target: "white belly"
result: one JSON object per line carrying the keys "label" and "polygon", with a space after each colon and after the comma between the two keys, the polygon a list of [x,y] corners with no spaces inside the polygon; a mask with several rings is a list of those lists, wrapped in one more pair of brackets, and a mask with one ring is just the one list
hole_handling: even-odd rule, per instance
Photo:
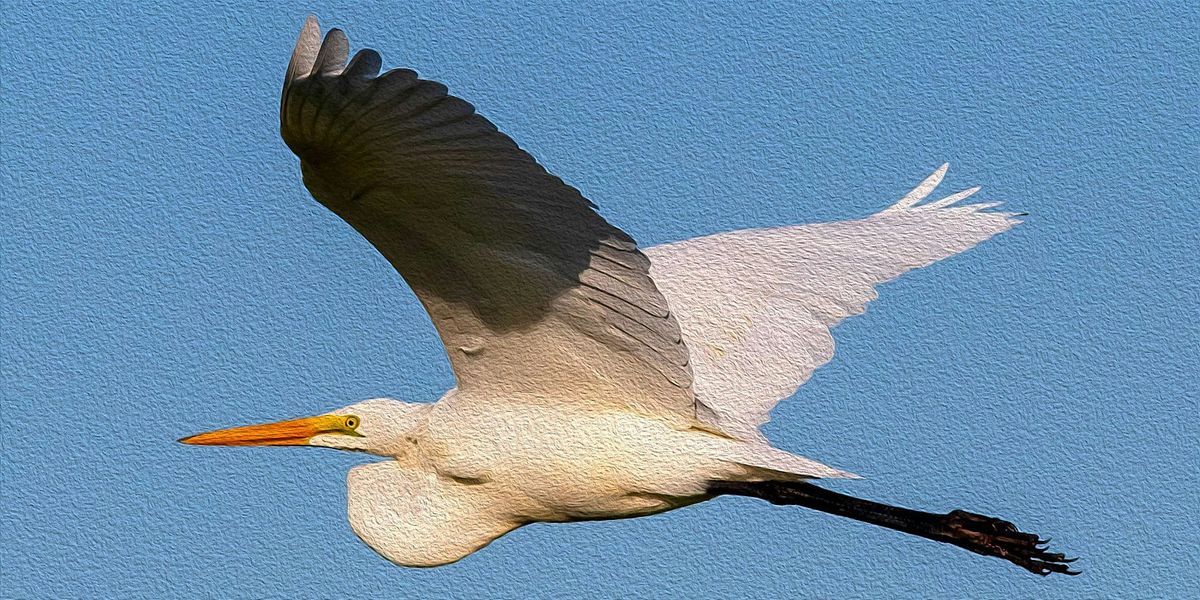
{"label": "white belly", "polygon": [[624,412],[595,412],[508,403],[503,408],[489,402],[486,410],[463,410],[456,407],[433,414],[421,448],[428,465],[440,474],[475,486],[497,501],[512,506],[517,516],[532,521],[557,521],[638,516],[675,508],[702,499],[708,481],[730,475],[737,468],[715,457],[715,448],[726,441],[701,431],[678,431],[659,421]]}

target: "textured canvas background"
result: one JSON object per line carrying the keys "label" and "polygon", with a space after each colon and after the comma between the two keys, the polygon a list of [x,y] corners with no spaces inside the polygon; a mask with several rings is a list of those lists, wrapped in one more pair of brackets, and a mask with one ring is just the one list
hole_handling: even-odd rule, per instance
{"label": "textured canvas background", "polygon": [[[1200,14],[1186,3],[999,8],[847,4],[843,6],[624,4],[313,3],[289,8],[233,2],[55,3],[8,0],[3,6],[3,320],[3,516],[0,597],[40,597],[946,597],[1198,597],[1198,286]],[[731,498],[641,520],[523,528],[459,564],[430,571],[394,568],[356,540],[344,520],[345,471],[365,457],[311,449],[211,449],[180,446],[174,439],[213,427],[311,414],[376,395],[431,401],[451,382],[443,352],[413,296],[361,238],[305,195],[296,162],[277,136],[277,94],[294,35],[309,11],[383,52],[386,64],[411,66],[450,85],[646,245],[725,229],[860,217],[891,203],[943,161],[952,162],[947,187],[986,186],[982,196],[1031,213],[1025,224],[967,253],[887,285],[869,312],[839,327],[836,359],[776,412],[767,432],[781,446],[869,477],[836,489],[921,508],[965,508],[1005,516],[1083,557],[1079,578],[1036,578],[1002,562],[817,513]]]}

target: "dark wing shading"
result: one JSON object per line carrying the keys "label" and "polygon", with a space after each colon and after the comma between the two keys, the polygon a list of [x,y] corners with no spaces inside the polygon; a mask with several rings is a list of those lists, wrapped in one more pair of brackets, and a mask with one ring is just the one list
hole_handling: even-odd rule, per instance
{"label": "dark wing shading", "polygon": [[642,410],[694,416],[697,409],[692,394],[688,351],[665,301],[648,274],[649,262],[630,237],[604,220],[578,191],[549,173],[465,101],[449,95],[443,84],[420,79],[412,70],[396,69],[380,74],[381,58],[375,50],[361,50],[347,64],[348,40],[340,30],[331,30],[322,44],[316,20],[310,16],[303,29],[287,71],[281,103],[281,134],[301,161],[304,182],[314,197],[360,232],[402,275],[427,309],[449,355],[460,389],[545,398],[563,397],[629,405]]}

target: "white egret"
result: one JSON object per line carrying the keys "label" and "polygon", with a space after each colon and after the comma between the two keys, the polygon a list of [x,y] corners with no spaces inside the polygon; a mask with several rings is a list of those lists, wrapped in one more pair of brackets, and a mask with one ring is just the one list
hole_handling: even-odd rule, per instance
{"label": "white egret", "polygon": [[1064,555],[1044,551],[1044,542],[1000,519],[959,511],[938,515],[870,502],[819,488],[811,480],[856,476],[772,447],[759,431],[773,405],[792,394],[834,351],[830,328],[865,309],[876,285],[974,246],[1018,222],[1014,213],[989,211],[995,204],[960,204],[978,187],[922,204],[947,171],[944,165],[897,203],[873,216],[854,221],[730,232],[639,250],[633,239],[601,218],[578,191],[550,174],[467,103],[405,68],[380,73],[380,54],[366,48],[349,60],[347,36],[334,28],[321,43],[317,21],[307,19],[286,72],[281,104],[281,137],[300,158],[304,182],[314,197],[368,239],[406,280],[429,313],[449,356],[458,385],[433,404],[374,398],[310,418],[213,431],[180,440],[202,445],[307,445],[368,452],[391,459],[352,468],[348,478],[348,516],[353,531],[380,555],[402,566],[434,566],[455,562],[523,524],[646,516],[732,493],[813,508],[1004,558],[1035,573],[1069,573]]}

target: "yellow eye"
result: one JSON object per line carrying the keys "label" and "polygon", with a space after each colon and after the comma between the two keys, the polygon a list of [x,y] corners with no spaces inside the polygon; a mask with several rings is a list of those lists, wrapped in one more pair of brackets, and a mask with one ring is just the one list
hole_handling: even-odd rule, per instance
{"label": "yellow eye", "polygon": [[351,429],[356,428],[359,424],[359,418],[355,416],[347,416],[344,423],[346,428]]}

